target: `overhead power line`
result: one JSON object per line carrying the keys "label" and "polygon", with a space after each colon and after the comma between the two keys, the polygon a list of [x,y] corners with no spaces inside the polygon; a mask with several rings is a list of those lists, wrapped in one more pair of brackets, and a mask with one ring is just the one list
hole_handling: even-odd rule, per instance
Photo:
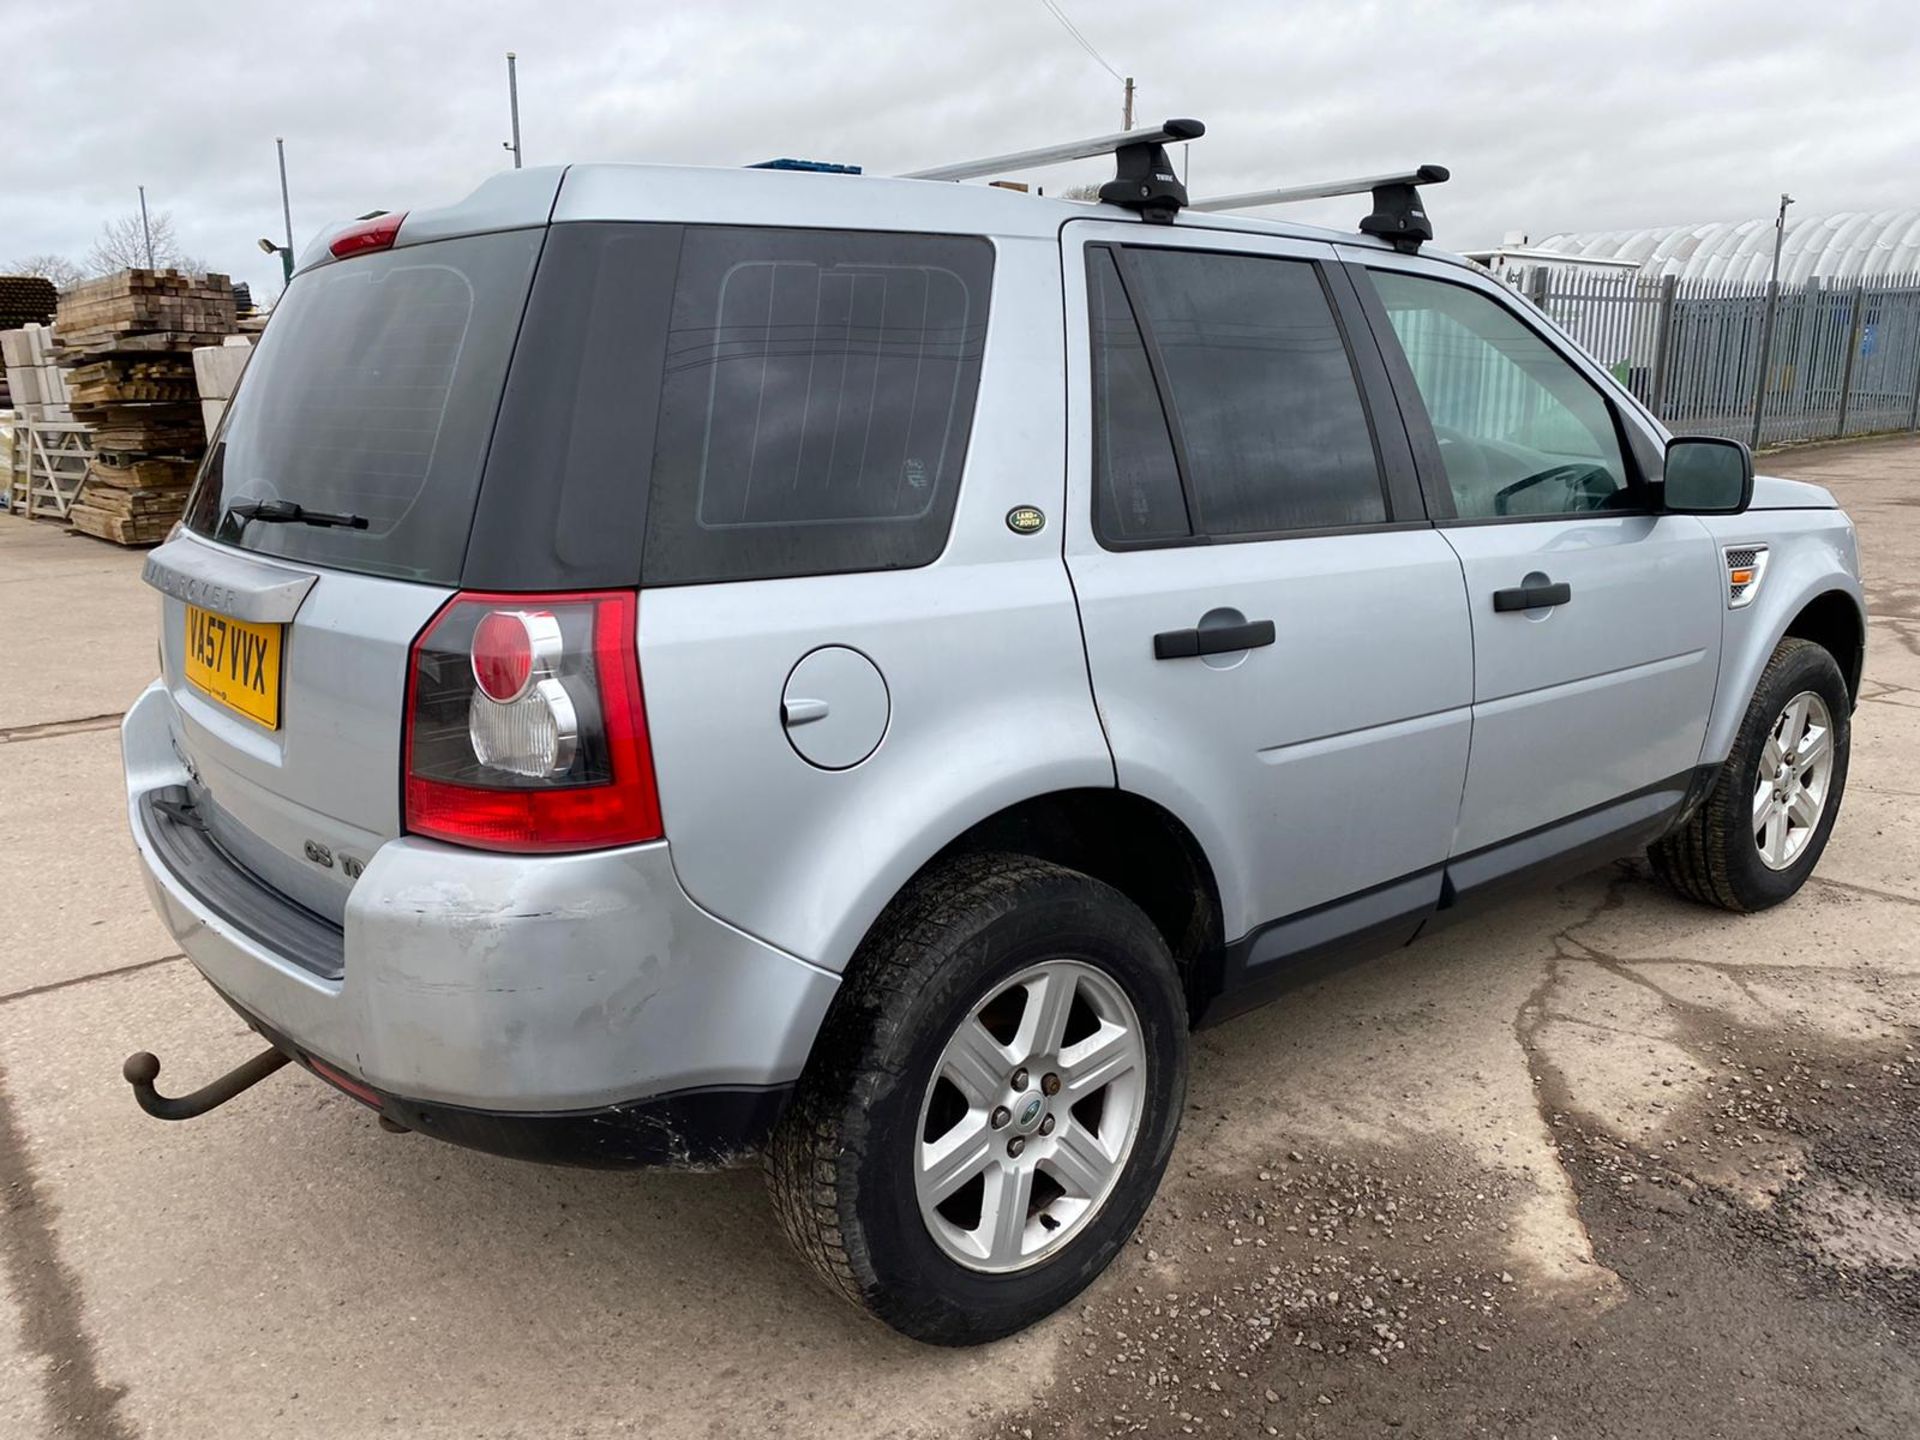
{"label": "overhead power line", "polygon": [[1095,49],[1055,0],[1039,0],[1047,12],[1054,17],[1086,54],[1104,69],[1116,80],[1124,81],[1124,77]]}

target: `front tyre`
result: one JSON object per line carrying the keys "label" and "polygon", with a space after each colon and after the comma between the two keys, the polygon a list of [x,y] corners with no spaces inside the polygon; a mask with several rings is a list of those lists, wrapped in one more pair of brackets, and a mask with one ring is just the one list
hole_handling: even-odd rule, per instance
{"label": "front tyre", "polygon": [[783,1227],[805,1258],[846,1297],[913,1339],[948,1345],[980,1343],[1018,1331],[1063,1305],[1105,1269],[1138,1224],[1167,1165],[1185,1093],[1186,1007],[1168,946],[1144,914],[1118,891],[1083,874],[1024,856],[984,855],[959,859],[923,877],[887,910],[852,966],[769,1153],[769,1182]]}
{"label": "front tyre", "polygon": [[1778,904],[1798,891],[1816,866],[1838,815],[1846,781],[1850,747],[1850,702],[1844,679],[1831,654],[1813,642],[1792,637],[1782,641],[1767,664],[1711,795],[1684,824],[1648,849],[1655,875],[1687,898],[1748,914]]}

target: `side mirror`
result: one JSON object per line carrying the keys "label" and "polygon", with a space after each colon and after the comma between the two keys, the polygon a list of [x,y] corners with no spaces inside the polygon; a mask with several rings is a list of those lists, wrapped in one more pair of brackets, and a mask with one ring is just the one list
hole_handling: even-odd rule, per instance
{"label": "side mirror", "polygon": [[1745,510],[1751,501],[1754,475],[1751,453],[1746,443],[1725,438],[1680,436],[1669,440],[1666,451],[1661,505],[1667,512],[1689,514],[1736,514]]}

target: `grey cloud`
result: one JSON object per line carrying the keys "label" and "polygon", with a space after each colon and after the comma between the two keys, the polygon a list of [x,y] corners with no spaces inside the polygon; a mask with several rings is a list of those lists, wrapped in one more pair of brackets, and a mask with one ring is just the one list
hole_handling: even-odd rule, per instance
{"label": "grey cloud", "polygon": [[[517,50],[528,161],[607,159],[734,165],[785,153],[855,161],[881,173],[1118,127],[1119,89],[1032,0],[679,5],[385,3],[339,0],[324,6],[0,2],[12,65],[0,133],[0,258],[48,250],[82,255],[103,221],[133,208],[137,183],[173,218],[187,249],[274,294],[278,269],[252,242],[281,231],[273,137],[287,136],[297,243],[349,214],[453,200],[507,162],[504,52]],[[1457,179],[1428,198],[1444,243],[1469,247],[1503,235],[1763,215],[1784,188],[1810,213],[1912,204],[1920,120],[1908,98],[1920,37],[1902,0],[1818,7],[1778,0],[1624,0],[1603,4],[1432,3],[1064,2],[1083,32],[1119,68],[1138,76],[1142,118],[1195,114],[1212,130],[1191,152],[1195,192],[1220,192],[1430,160],[1452,165]],[[1350,226],[1356,201],[1293,210],[1303,220]],[[1052,188],[1105,177],[1096,164],[1030,176]]]}

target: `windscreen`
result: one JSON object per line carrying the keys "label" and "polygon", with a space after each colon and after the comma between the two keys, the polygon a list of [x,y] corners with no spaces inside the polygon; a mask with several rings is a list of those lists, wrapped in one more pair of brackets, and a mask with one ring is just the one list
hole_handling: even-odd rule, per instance
{"label": "windscreen", "polygon": [[449,585],[458,584],[492,428],[544,232],[533,229],[454,239],[343,260],[304,273],[287,289],[250,361],[187,511],[190,530],[251,551],[356,572]]}

